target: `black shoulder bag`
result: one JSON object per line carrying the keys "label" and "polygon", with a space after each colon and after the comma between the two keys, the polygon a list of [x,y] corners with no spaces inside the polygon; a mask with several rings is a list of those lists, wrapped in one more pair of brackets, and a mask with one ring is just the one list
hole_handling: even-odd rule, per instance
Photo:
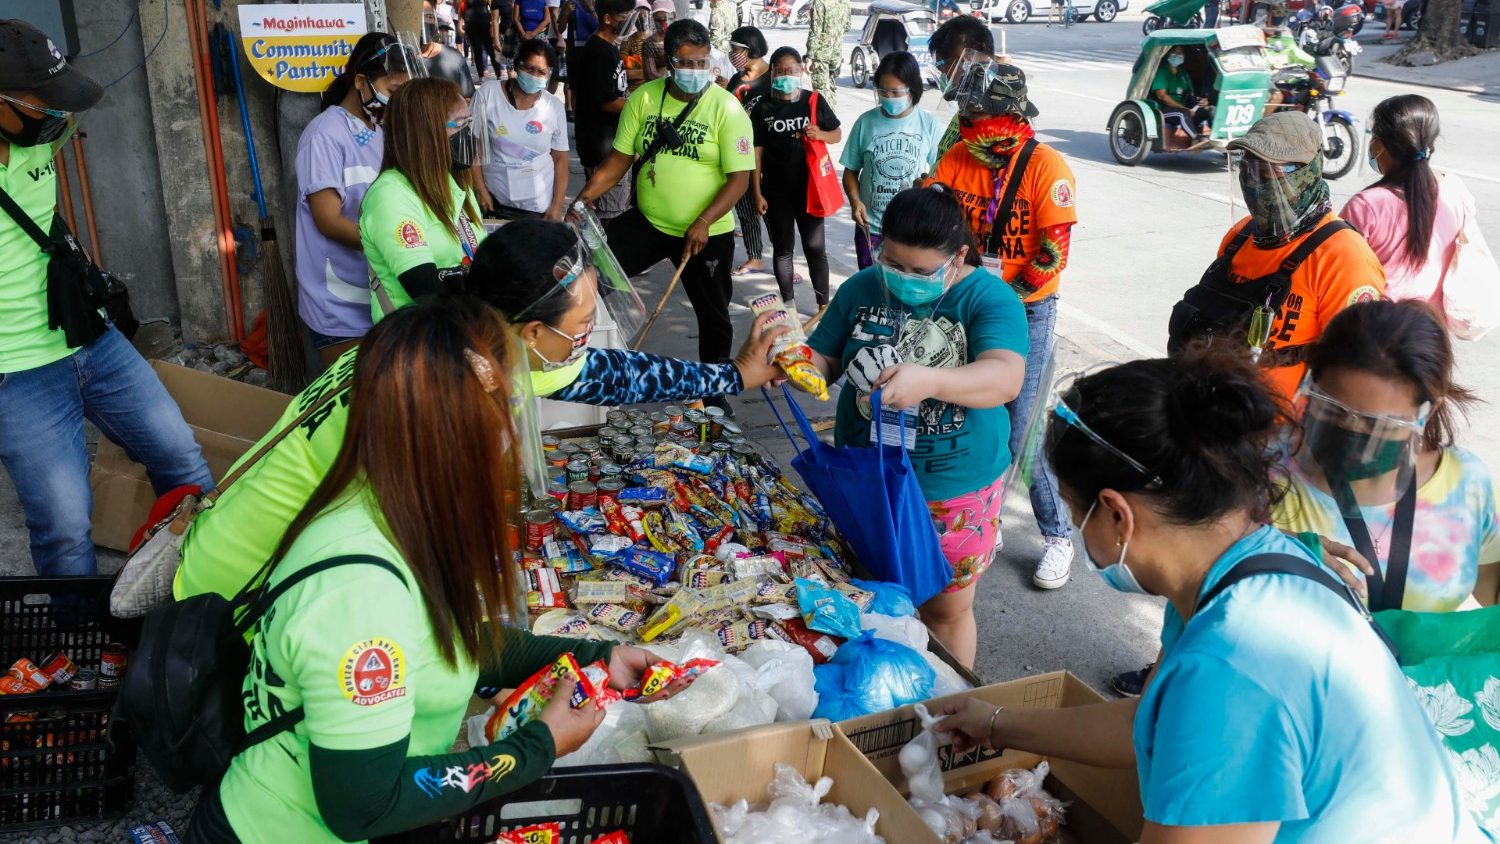
{"label": "black shoulder bag", "polygon": [[[652,141],[643,152],[639,160],[639,165],[647,167],[653,163],[656,156],[663,150],[674,150],[683,145],[684,141],[679,132],[689,115],[703,96],[702,92],[688,101],[682,111],[668,123],[661,118],[666,100],[670,95],[664,87],[658,113],[655,135]],[[654,174],[651,181],[655,185]],[[651,168],[653,175],[655,168]]]}
{"label": "black shoulder bag", "polygon": [[63,330],[68,348],[87,346],[105,332],[107,324],[99,310],[106,310],[109,319],[129,340],[140,326],[130,307],[128,290],[118,278],[98,267],[76,240],[62,219],[54,210],[50,237],[4,190],[0,188],[0,206],[36,243],[49,258],[47,270],[47,289],[49,328]]}
{"label": "black shoulder bag", "polygon": [[[1038,144],[1034,137],[1027,140],[1015,155],[1008,167],[1006,188],[1000,202],[984,247],[984,255],[999,256],[1003,240],[1017,193],[1032,155]],[[1016,280],[1001,279],[1015,288]],[[1018,295],[1022,292],[1018,287]]]}

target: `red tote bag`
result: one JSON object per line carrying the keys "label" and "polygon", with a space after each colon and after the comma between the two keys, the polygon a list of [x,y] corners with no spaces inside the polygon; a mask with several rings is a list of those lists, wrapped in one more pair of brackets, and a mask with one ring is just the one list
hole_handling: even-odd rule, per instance
{"label": "red tote bag", "polygon": [[[808,172],[807,213],[816,217],[829,217],[838,212],[844,205],[844,195],[838,174],[825,143],[804,137],[803,142]],[[817,126],[818,93],[813,91],[809,99],[811,112],[810,125]]]}

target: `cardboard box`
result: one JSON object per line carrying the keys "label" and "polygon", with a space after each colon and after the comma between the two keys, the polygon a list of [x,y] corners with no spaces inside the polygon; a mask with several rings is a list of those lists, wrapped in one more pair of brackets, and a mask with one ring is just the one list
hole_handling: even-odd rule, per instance
{"label": "cardboard box", "polygon": [[729,805],[741,799],[761,805],[770,802],[769,788],[777,761],[793,765],[810,783],[825,775],[834,781],[825,801],[843,805],[856,817],[864,817],[871,807],[879,811],[876,830],[890,844],[922,841],[933,836],[896,790],[839,731],[832,728],[826,720],[808,722],[780,723],[678,741],[665,747],[697,786],[705,803]]}
{"label": "cardboard box", "polygon": [[[291,399],[289,395],[161,361],[151,361],[153,369],[178,404],[187,423],[191,426],[215,479],[223,478],[233,463],[273,426]],[[133,535],[145,520],[156,497],[143,466],[132,461],[121,447],[101,436],[90,480],[93,497],[92,532],[94,544],[125,552]]]}
{"label": "cardboard box", "polygon": [[[1053,795],[1070,803],[1063,839],[1092,844],[1110,844],[1139,841],[1143,824],[1136,769],[1105,769],[1054,759],[1046,786]],[[970,697],[978,697],[990,704],[1012,708],[1057,708],[1105,702],[1105,698],[1069,672],[1054,672],[983,687],[927,703],[929,708]],[[919,732],[920,724],[911,706],[840,722],[837,727],[901,795],[907,790],[898,762],[899,750]],[[1002,754],[981,750],[955,755],[950,743],[937,748],[948,793],[969,793],[1006,769],[1035,766],[1043,757],[1011,750]],[[897,840],[914,844],[938,844],[938,838],[923,827],[922,835]],[[882,806],[882,815],[898,815],[903,807],[914,819],[916,815],[902,800],[901,806]]]}

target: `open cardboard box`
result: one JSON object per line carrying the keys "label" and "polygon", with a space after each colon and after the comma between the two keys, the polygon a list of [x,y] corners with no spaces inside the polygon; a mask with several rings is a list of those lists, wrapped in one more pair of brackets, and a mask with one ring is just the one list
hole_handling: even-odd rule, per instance
{"label": "open cardboard box", "polygon": [[[857,817],[864,817],[871,807],[880,811],[875,830],[890,844],[922,841],[933,836],[892,785],[875,769],[845,736],[824,720],[772,724],[672,742],[661,749],[674,758],[697,786],[704,802],[728,806],[743,798],[753,804],[767,804],[776,762],[789,763],[811,783],[826,775],[834,781],[825,801],[843,805]],[[893,805],[905,808],[906,812],[892,812]]]}
{"label": "open cardboard box", "polygon": [[[178,404],[187,423],[192,429],[215,479],[223,478],[233,463],[273,426],[291,399],[289,395],[161,361],[151,361],[152,368]],[[131,460],[120,446],[101,436],[90,479],[93,496],[92,533],[94,544],[125,552],[133,535],[145,520],[156,497],[143,466]]]}
{"label": "open cardboard box", "polygon": [[[1046,788],[1058,798],[1070,803],[1061,840],[1095,844],[1115,844],[1138,841],[1142,830],[1142,815],[1136,769],[1103,769],[1054,758]],[[929,708],[976,696],[993,705],[1015,708],[1057,708],[1105,702],[1105,698],[1069,672],[1061,671],[986,686],[926,703]],[[840,722],[837,727],[901,795],[906,791],[898,760],[899,750],[919,732],[921,726],[911,706]],[[967,794],[984,785],[998,773],[1011,768],[1034,767],[1043,757],[1014,750],[999,754],[981,749],[965,754],[954,754],[951,744],[941,744],[937,751],[948,793]],[[939,844],[939,839],[924,826],[916,836],[893,839],[912,844]],[[879,806],[883,817],[910,813],[910,818],[918,818],[904,801],[895,806]]]}

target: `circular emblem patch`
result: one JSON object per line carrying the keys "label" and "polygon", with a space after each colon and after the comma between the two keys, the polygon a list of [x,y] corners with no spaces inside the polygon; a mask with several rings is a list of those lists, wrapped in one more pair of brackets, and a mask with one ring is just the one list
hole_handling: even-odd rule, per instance
{"label": "circular emblem patch", "polygon": [[1380,291],[1373,286],[1365,285],[1354,290],[1349,296],[1346,301],[1345,308],[1359,303],[1377,301],[1382,298]]}
{"label": "circular emblem patch", "polygon": [[373,638],[357,643],[349,648],[341,661],[340,670],[340,683],[345,696],[356,705],[369,706],[406,695],[404,680],[404,659],[400,647],[394,642],[381,638]]}
{"label": "circular emblem patch", "polygon": [[405,220],[398,227],[398,237],[406,248],[414,248],[420,246],[425,245],[425,240],[422,235],[420,230],[415,222],[411,220]]}
{"label": "circular emblem patch", "polygon": [[543,126],[541,122],[536,120],[527,121],[526,128],[526,133],[534,135],[540,134],[543,130]]}
{"label": "circular emblem patch", "polygon": [[1074,190],[1071,184],[1065,179],[1058,179],[1052,186],[1050,192],[1053,204],[1059,207],[1072,207],[1075,202]]}

